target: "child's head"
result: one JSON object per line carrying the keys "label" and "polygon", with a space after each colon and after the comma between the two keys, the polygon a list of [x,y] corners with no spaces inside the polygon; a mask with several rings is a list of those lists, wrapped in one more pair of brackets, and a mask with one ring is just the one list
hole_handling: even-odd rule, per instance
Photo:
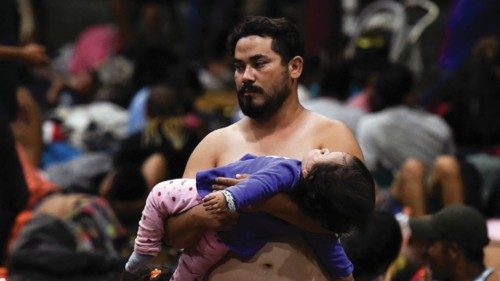
{"label": "child's head", "polygon": [[294,199],[307,215],[318,220],[328,229],[338,234],[349,232],[354,227],[361,226],[370,219],[375,206],[375,185],[371,174],[361,160],[354,156],[343,152],[331,152],[326,149],[321,150],[316,149],[309,152],[302,161],[302,176],[293,195]]}

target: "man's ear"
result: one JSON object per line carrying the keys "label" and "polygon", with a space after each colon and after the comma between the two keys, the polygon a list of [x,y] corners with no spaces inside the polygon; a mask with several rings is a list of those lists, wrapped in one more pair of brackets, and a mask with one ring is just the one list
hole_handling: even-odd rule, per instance
{"label": "man's ear", "polygon": [[298,56],[296,56],[290,60],[288,64],[288,68],[290,75],[291,78],[294,79],[298,79],[301,75],[303,68],[303,61],[302,57]]}
{"label": "man's ear", "polygon": [[457,260],[458,257],[463,254],[463,249],[458,245],[455,242],[451,242],[448,247],[448,254],[452,260]]}

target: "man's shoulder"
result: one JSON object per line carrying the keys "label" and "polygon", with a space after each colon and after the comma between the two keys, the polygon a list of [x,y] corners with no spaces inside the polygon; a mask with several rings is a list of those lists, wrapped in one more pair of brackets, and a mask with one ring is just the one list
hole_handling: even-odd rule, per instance
{"label": "man's shoulder", "polygon": [[311,127],[311,128],[315,133],[317,137],[324,136],[339,136],[339,134],[351,134],[351,131],[347,124],[341,121],[336,119],[332,119],[317,113],[313,112],[312,111],[307,122]]}
{"label": "man's shoulder", "polygon": [[232,124],[225,127],[219,128],[212,131],[204,138],[213,139],[225,139],[229,136],[235,137],[234,136],[239,130],[238,122],[233,124]]}
{"label": "man's shoulder", "polygon": [[334,150],[344,151],[362,158],[362,154],[359,148],[359,146],[350,128],[345,123],[335,119],[331,119],[315,113],[311,113],[310,119],[305,121],[309,124],[313,124],[311,128],[307,133],[310,135],[314,136],[314,148],[327,148]]}
{"label": "man's shoulder", "polygon": [[198,146],[198,150],[203,151],[204,157],[208,157],[213,156],[213,159],[219,159],[215,162],[226,164],[230,162],[233,162],[239,159],[246,153],[251,153],[252,151],[247,151],[241,150],[241,146],[244,142],[241,128],[236,124],[232,124],[232,125],[214,130],[205,136]]}
{"label": "man's shoulder", "polygon": [[319,113],[311,111],[307,118],[308,118],[308,123],[320,128],[326,127],[337,128],[342,128],[345,124],[341,121],[337,119],[333,119],[325,116]]}

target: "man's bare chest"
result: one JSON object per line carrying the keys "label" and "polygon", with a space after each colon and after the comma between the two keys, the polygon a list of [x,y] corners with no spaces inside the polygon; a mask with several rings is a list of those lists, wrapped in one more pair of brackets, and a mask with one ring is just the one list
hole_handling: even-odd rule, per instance
{"label": "man's bare chest", "polygon": [[304,154],[312,149],[317,148],[315,144],[312,140],[305,138],[301,139],[274,139],[266,141],[250,142],[241,141],[232,143],[226,147],[220,156],[218,165],[224,165],[236,161],[246,154],[251,154],[259,156],[266,155],[282,156],[301,160]]}

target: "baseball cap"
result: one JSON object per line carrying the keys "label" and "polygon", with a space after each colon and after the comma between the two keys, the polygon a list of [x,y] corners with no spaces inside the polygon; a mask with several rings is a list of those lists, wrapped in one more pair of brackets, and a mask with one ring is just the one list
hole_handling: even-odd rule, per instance
{"label": "baseball cap", "polygon": [[472,251],[481,250],[490,242],[487,233],[487,228],[485,219],[477,210],[471,207],[459,204],[453,204],[442,209],[437,213],[420,218],[410,219],[409,224],[412,234],[418,237],[430,240],[446,240],[456,243],[466,250]]}

